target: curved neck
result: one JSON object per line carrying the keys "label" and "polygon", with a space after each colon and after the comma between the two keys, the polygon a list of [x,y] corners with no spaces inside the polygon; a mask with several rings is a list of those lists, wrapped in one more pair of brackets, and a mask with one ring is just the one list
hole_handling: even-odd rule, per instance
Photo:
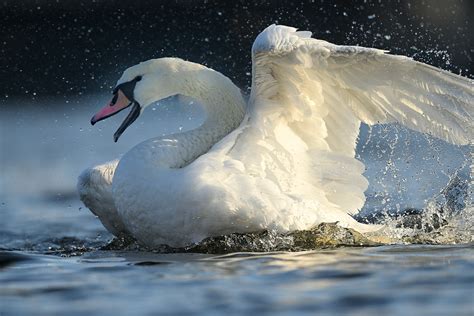
{"label": "curved neck", "polygon": [[177,89],[176,94],[181,94],[192,98],[200,102],[203,106],[207,116],[203,124],[194,130],[173,134],[151,139],[137,146],[137,150],[140,155],[140,148],[147,148],[150,159],[154,160],[154,165],[166,168],[182,168],[209,150],[212,146],[237,127],[241,122],[244,116],[246,104],[240,91],[228,78],[218,72],[205,68],[196,71],[179,74],[176,79],[180,83],[175,85]]}
{"label": "curved neck", "polygon": [[220,139],[238,126],[244,117],[246,103],[239,88],[233,84],[230,79],[218,72],[207,68],[205,68],[199,71],[186,74],[187,78],[181,84],[181,90],[179,93],[192,98],[200,102],[204,108],[206,114],[206,118],[203,124],[197,129],[187,132],[193,134],[211,133],[216,140],[215,142]]}

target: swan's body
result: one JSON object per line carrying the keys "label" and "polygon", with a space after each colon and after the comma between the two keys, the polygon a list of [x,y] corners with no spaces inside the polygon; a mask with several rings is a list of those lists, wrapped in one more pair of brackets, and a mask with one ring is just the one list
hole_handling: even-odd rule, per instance
{"label": "swan's body", "polygon": [[[309,32],[297,32],[294,28],[272,25],[258,36],[252,48],[253,68],[252,91],[247,105],[238,88],[223,75],[200,65],[172,58],[151,60],[127,69],[118,83],[118,87],[133,81],[133,97],[123,99],[143,107],[153,102],[175,94],[181,94],[198,100],[203,104],[208,115],[203,125],[195,130],[146,140],[132,149],[120,160],[86,170],[80,177],[78,186],[82,201],[101,219],[106,228],[115,235],[130,234],[143,243],[152,246],[163,244],[183,246],[210,236],[267,229],[286,231],[309,228],[321,222],[334,222],[366,233],[379,227],[359,223],[350,217],[364,205],[367,180],[363,177],[364,165],[354,158],[360,122],[370,124],[399,122],[415,130],[429,133],[455,144],[466,145],[473,140],[473,86],[470,80],[401,56],[388,55],[376,49],[335,45],[311,38]],[[94,122],[110,115],[111,108],[106,108],[93,118]],[[117,112],[125,107],[112,104]]]}

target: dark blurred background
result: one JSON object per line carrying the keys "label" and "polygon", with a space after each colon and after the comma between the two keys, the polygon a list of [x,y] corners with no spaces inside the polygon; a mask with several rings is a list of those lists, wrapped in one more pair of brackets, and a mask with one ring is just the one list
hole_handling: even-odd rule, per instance
{"label": "dark blurred background", "polygon": [[224,1],[189,0],[185,1],[119,0],[2,0],[0,6],[0,97],[5,105],[8,98],[25,97],[31,99],[54,96],[61,97],[108,91],[114,84],[124,69],[141,61],[156,57],[174,56],[204,64],[224,73],[245,90],[250,84],[250,48],[254,37],[270,23],[280,23],[312,31],[314,37],[340,44],[368,46],[386,49],[398,54],[404,54],[454,72],[473,77],[473,30],[474,0],[460,0],[336,1],[321,0],[305,1]]}

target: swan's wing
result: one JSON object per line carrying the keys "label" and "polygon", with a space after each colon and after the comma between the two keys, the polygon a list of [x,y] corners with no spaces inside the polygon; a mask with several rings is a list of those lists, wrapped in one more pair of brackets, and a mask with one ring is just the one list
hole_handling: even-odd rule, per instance
{"label": "swan's wing", "polygon": [[354,158],[356,142],[361,121],[369,124],[399,122],[412,129],[430,134],[456,144],[466,144],[473,139],[473,86],[470,80],[418,62],[406,57],[389,55],[381,50],[357,47],[339,46],[311,38],[310,32],[299,32],[290,27],[272,25],[258,36],[253,46],[253,80],[249,113],[246,123],[234,134],[235,140],[223,142],[228,145],[226,155],[228,164],[240,165],[253,179],[246,178],[242,182],[250,194],[260,189],[265,181],[275,186],[281,196],[285,195],[296,201],[318,200],[322,211],[338,210],[353,214],[364,205],[367,182],[362,175],[365,166]]}
{"label": "swan's wing", "polygon": [[117,167],[119,160],[114,160],[109,162],[86,169],[81,174],[78,179],[77,188],[81,200],[87,208],[100,219],[105,228],[114,235],[119,236],[126,233],[123,223],[116,209],[112,195],[112,182],[116,167]]}
{"label": "swan's wing", "polygon": [[299,32],[291,27],[271,25],[257,37],[252,49],[255,74],[252,93],[256,102],[275,100],[286,105],[287,117],[289,121],[301,121],[318,111],[328,129],[330,135],[338,132],[329,130],[339,124],[326,121],[331,114],[341,110],[345,113],[337,113],[336,119],[344,115],[350,115],[367,124],[398,122],[411,129],[429,134],[455,144],[467,144],[473,139],[474,129],[474,81],[419,62],[404,56],[389,55],[382,50],[352,46],[339,46],[323,41],[310,38],[311,32]]}

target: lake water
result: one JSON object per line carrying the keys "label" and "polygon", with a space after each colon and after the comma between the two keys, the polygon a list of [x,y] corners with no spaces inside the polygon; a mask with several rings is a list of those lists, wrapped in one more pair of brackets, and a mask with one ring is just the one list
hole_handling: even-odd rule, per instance
{"label": "lake water", "polygon": [[[116,158],[139,141],[152,136],[191,128],[202,122],[202,112],[192,104],[174,99],[151,108],[125,133],[116,145],[111,137],[126,113],[91,127],[88,122],[92,114],[108,100],[109,95],[92,95],[62,101],[40,100],[6,100],[0,108],[0,315],[38,314],[42,315],[103,313],[120,315],[141,314],[183,314],[201,312],[209,314],[280,313],[375,315],[472,315],[474,311],[474,245],[472,241],[472,210],[451,223],[448,236],[436,241],[442,245],[397,245],[370,247],[323,249],[301,252],[206,254],[167,254],[139,251],[99,251],[111,238],[98,221],[79,201],[75,191],[77,175],[88,166]],[[367,192],[368,202],[362,213],[369,214],[379,211],[421,207],[444,188],[456,171],[464,179],[469,173],[469,149],[454,147],[430,138],[418,136],[399,127],[382,126],[362,131],[358,152],[367,167],[366,175],[372,183]]]}
{"label": "lake water", "polygon": [[0,275],[1,287],[0,292],[2,315],[53,314],[110,314],[119,315],[142,314],[172,314],[179,315],[198,312],[208,313],[253,314],[257,313],[288,314],[296,311],[311,314],[391,315],[473,315],[474,250],[470,245],[458,246],[388,246],[373,248],[324,250],[294,253],[238,253],[220,256],[194,254],[161,254],[126,252],[94,252],[80,257],[64,258],[42,255],[27,255],[26,260],[2,269]]}

